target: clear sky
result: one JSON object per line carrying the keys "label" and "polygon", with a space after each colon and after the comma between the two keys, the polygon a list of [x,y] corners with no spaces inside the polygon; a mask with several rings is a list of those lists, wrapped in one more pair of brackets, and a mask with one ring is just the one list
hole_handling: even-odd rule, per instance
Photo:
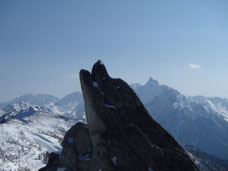
{"label": "clear sky", "polygon": [[130,83],[137,82],[143,84],[151,77],[157,80],[162,84],[166,84],[178,90],[185,95],[192,95],[219,96],[228,98],[228,0],[89,0],[8,0],[0,0],[0,103],[26,93],[46,93],[62,97],[69,93],[80,90],[78,75],[81,68],[91,69],[93,63],[100,59],[104,62],[111,76],[121,78]]}

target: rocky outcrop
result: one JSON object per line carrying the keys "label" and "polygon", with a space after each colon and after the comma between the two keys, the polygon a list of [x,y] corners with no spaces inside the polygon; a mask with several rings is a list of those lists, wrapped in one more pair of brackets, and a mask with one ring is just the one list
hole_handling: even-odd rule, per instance
{"label": "rocky outcrop", "polygon": [[43,168],[39,169],[39,171],[56,171],[59,166],[60,168],[60,163],[59,156],[60,158],[59,154],[54,153],[50,153],[49,156],[48,162],[46,166]]}
{"label": "rocky outcrop", "polygon": [[86,125],[82,123],[78,123],[75,125],[67,132],[61,145],[63,146],[62,150],[60,162],[62,166],[66,167],[64,168],[69,168],[72,170],[78,170],[79,168],[83,168],[84,164],[86,167],[84,168],[88,168],[88,162],[90,159],[90,154],[89,154],[91,150],[90,145],[89,138],[89,134],[88,130],[87,125]]}
{"label": "rocky outcrop", "polygon": [[62,148],[62,150],[61,155],[53,153],[49,154],[49,159],[47,165],[43,168],[39,170],[41,171],[56,171],[58,167],[59,168],[63,168],[67,171],[88,171],[88,169],[90,158],[91,148],[88,129],[86,124],[78,122],[77,124],[72,127],[71,128],[65,135],[64,139],[61,144]]}
{"label": "rocky outcrop", "polygon": [[83,95],[85,103],[85,110],[88,126],[81,124],[76,124],[66,135],[62,144],[63,150],[60,160],[61,166],[72,170],[107,171],[112,171],[116,170],[125,171],[131,170],[140,171],[148,170],[161,171],[193,171],[198,169],[180,145],[175,140],[172,136],[157,123],[153,120],[133,90],[122,79],[114,79],[109,76],[102,62],[98,61],[94,65],[91,73],[85,70],[80,70],[80,78]]}

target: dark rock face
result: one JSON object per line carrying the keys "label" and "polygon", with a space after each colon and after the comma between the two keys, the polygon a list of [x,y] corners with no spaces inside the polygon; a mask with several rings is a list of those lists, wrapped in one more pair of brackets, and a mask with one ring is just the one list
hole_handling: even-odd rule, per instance
{"label": "dark rock face", "polygon": [[153,120],[135,93],[125,82],[120,79],[112,79],[108,74],[105,67],[100,60],[94,64],[91,74],[85,70],[81,70],[80,75],[81,86],[85,102],[85,108],[88,124],[89,133],[92,147],[92,151],[90,165],[90,170],[147,170],[151,168],[154,170],[198,170],[180,145],[176,142],[174,138],[157,123]]}
{"label": "dark rock face", "polygon": [[63,142],[61,143],[62,147],[62,151],[61,155],[60,155],[53,153],[49,154],[49,158],[48,163],[44,168],[40,169],[40,171],[56,171],[58,167],[59,168],[65,168],[65,171],[88,171],[88,169],[90,158],[91,147],[89,139],[89,133],[87,125],[79,122],[77,124],[72,127],[71,128],[65,135]]}
{"label": "dark rock face", "polygon": [[[78,123],[75,125],[67,132],[61,145],[62,145],[62,152],[60,161],[61,165],[72,170],[74,170],[80,167],[80,162],[83,161],[83,156],[86,156],[87,154],[87,158],[88,160],[90,150],[89,134],[88,130],[87,125],[86,125],[82,123]],[[88,161],[85,157],[85,162],[88,166]]]}
{"label": "dark rock face", "polygon": [[138,171],[150,170],[159,171],[190,171],[199,170],[194,164],[180,145],[176,142],[174,138],[157,123],[153,120],[135,93],[125,82],[120,79],[112,79],[108,74],[105,67],[101,61],[97,61],[94,65],[91,73],[85,70],[80,70],[80,78],[83,95],[85,103],[85,109],[88,125],[88,130],[86,125],[77,123],[66,135],[62,144],[63,150],[60,161],[61,166],[73,170],[106,171],[112,171],[116,170],[125,171],[133,170]]}
{"label": "dark rock face", "polygon": [[59,165],[60,160],[59,159],[59,155],[54,153],[50,153],[49,155],[49,159],[47,165],[43,168],[39,169],[39,171],[56,171]]}

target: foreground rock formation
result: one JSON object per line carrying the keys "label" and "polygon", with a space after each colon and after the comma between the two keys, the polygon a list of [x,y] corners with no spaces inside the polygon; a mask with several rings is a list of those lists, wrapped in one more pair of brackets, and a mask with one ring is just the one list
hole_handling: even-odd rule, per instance
{"label": "foreground rock formation", "polygon": [[83,95],[85,103],[85,109],[88,125],[78,123],[68,131],[62,143],[63,150],[61,156],[57,157],[52,154],[53,158],[43,170],[55,170],[58,168],[67,168],[67,170],[112,171],[116,170],[125,171],[133,170],[138,171],[150,170],[159,171],[193,171],[198,169],[180,145],[175,140],[172,136],[157,123],[153,120],[133,90],[122,79],[112,79],[108,74],[105,67],[101,61],[97,61],[94,65],[91,73],[85,70],[80,70],[80,78]]}

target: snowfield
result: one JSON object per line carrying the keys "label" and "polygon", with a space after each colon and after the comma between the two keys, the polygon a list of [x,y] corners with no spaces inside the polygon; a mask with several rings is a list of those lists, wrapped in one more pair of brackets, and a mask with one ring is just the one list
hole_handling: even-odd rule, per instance
{"label": "snowfield", "polygon": [[[73,125],[79,121],[84,122],[86,120],[82,117],[84,112],[80,109],[83,107],[81,99],[75,102],[75,93],[72,93],[70,97],[65,101],[61,100],[57,106],[52,100],[53,96],[38,95],[38,100],[36,100],[34,95],[30,95],[33,99],[33,104],[28,103],[29,98],[26,98],[27,102],[24,102],[24,98],[29,96],[23,96],[23,99],[17,98],[18,101],[22,100],[23,102],[10,103],[3,108],[0,112],[0,170],[8,171],[29,170],[36,171],[46,165],[48,158],[48,153],[52,152],[61,153],[61,145],[60,145],[65,134],[71,127]],[[39,106],[40,102],[47,102],[47,104]],[[65,112],[60,109],[64,108]],[[46,99],[44,98],[52,98],[50,99]]]}
{"label": "snowfield", "polygon": [[48,113],[39,113],[32,117],[25,123],[16,119],[4,124],[0,124],[0,164],[0,170],[37,170],[45,165],[47,158],[47,153],[54,152],[52,151],[60,152],[61,148],[60,144],[66,131],[74,124],[76,123],[75,121],[62,119],[57,117],[52,114]]}

